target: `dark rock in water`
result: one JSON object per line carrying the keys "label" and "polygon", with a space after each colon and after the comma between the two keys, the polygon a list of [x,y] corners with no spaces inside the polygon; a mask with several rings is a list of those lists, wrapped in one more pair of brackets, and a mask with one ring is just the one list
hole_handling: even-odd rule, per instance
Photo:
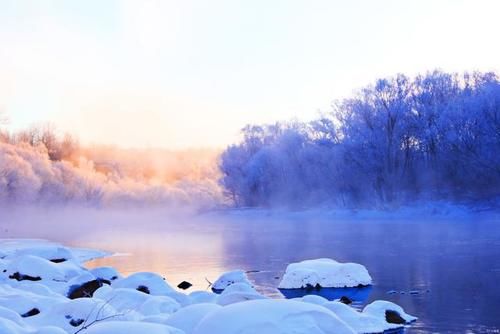
{"label": "dark rock in water", "polygon": [[346,296],[342,296],[339,300],[340,302],[345,304],[348,305],[352,304],[353,301],[350,298]]}
{"label": "dark rock in water", "polygon": [[385,314],[386,320],[388,323],[399,324],[405,324],[406,322],[400,315],[398,312],[391,310],[386,310]]}
{"label": "dark rock in water", "polygon": [[420,293],[418,290],[412,290],[408,292],[410,293],[408,294],[415,295],[416,295]]}
{"label": "dark rock in water", "polygon": [[90,298],[92,297],[94,292],[99,288],[103,286],[103,284],[101,280],[96,279],[85,283],[81,285],[74,285],[69,288],[69,291],[67,297],[71,299],[84,298]]}
{"label": "dark rock in water", "polygon": [[16,272],[8,277],[11,279],[14,279],[18,281],[28,280],[31,281],[40,281],[41,279],[41,277],[37,276],[36,277],[28,275],[21,274],[18,272]]}
{"label": "dark rock in water", "polygon": [[144,293],[149,294],[150,294],[150,291],[148,287],[143,285],[141,285],[137,287],[136,290],[137,290]]}
{"label": "dark rock in water", "polygon": [[26,317],[30,317],[36,315],[40,313],[39,309],[35,308],[32,308],[32,309],[25,313],[21,315],[21,317],[26,318]]}
{"label": "dark rock in water", "polygon": [[191,283],[186,281],[183,281],[177,285],[177,287],[184,290],[189,289],[192,285]]}
{"label": "dark rock in water", "polygon": [[71,319],[69,323],[71,326],[76,327],[80,326],[85,320],[83,319]]}
{"label": "dark rock in water", "polygon": [[67,261],[67,259],[63,258],[58,258],[54,259],[50,259],[50,262],[57,263],[61,263]]}

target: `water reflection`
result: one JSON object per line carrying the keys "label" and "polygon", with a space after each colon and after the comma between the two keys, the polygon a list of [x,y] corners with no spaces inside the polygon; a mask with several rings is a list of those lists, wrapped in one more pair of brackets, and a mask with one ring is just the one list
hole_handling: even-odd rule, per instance
{"label": "water reflection", "polygon": [[325,298],[329,300],[335,300],[339,299],[343,297],[347,297],[351,300],[356,303],[362,303],[366,302],[369,296],[373,286],[368,286],[364,287],[344,288],[340,288],[300,289],[278,289],[287,299],[298,298],[303,297],[307,295],[317,295]]}

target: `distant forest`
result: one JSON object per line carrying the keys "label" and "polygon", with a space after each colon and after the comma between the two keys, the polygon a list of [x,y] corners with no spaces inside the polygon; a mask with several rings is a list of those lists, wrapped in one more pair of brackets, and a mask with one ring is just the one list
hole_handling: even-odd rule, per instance
{"label": "distant forest", "polygon": [[335,103],[331,112],[311,122],[292,121],[266,125],[249,125],[242,130],[243,138],[240,143],[230,146],[222,153],[220,164],[222,176],[220,182],[226,193],[237,206],[264,207],[276,206],[303,207],[322,205],[346,207],[376,207],[409,203],[416,200],[478,201],[497,198],[500,194],[500,81],[495,73],[470,73],[460,74],[435,71],[412,79],[402,74],[386,79],[381,79],[359,91],[354,96]]}

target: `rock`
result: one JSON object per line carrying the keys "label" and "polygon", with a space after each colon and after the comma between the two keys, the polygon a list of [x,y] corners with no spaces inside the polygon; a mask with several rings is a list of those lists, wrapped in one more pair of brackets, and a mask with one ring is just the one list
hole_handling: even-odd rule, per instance
{"label": "rock", "polygon": [[39,309],[35,308],[32,308],[32,309],[25,313],[21,315],[21,317],[26,318],[26,317],[30,317],[36,315],[40,313]]}
{"label": "rock", "polygon": [[385,318],[388,323],[397,324],[405,324],[406,322],[400,315],[398,312],[391,310],[386,310],[385,313]]}
{"label": "rock", "polygon": [[352,304],[353,301],[348,297],[347,296],[343,296],[338,300],[342,303],[348,305]]}
{"label": "rock", "polygon": [[37,276],[33,276],[21,274],[18,272],[16,272],[9,276],[10,279],[14,279],[18,281],[28,280],[31,281],[40,281],[41,279],[41,277]]}
{"label": "rock", "polygon": [[54,258],[56,259],[51,259],[48,261],[55,263],[60,263],[65,262],[68,260],[65,258]]}
{"label": "rock", "polygon": [[96,290],[101,287],[103,286],[103,282],[100,280],[95,280],[89,281],[80,285],[72,286],[71,286],[67,295],[69,299],[84,298],[91,298]]}
{"label": "rock", "polygon": [[191,283],[186,281],[183,281],[177,285],[177,287],[183,290],[189,289],[192,285]]}
{"label": "rock", "polygon": [[150,291],[148,287],[143,285],[141,285],[137,287],[136,290],[142,292],[146,294],[150,294]]}

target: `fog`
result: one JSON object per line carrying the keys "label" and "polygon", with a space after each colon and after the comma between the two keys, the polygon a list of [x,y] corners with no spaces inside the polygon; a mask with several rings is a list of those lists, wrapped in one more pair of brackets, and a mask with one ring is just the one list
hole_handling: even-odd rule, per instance
{"label": "fog", "polygon": [[171,207],[186,206],[200,208],[212,207],[223,202],[217,181],[218,175],[216,160],[218,155],[216,151],[200,150],[173,152],[162,150],[127,150],[109,147],[72,148],[69,152],[60,157],[50,145],[13,140],[0,142],[0,202],[5,205],[79,205],[95,207],[164,206]]}

